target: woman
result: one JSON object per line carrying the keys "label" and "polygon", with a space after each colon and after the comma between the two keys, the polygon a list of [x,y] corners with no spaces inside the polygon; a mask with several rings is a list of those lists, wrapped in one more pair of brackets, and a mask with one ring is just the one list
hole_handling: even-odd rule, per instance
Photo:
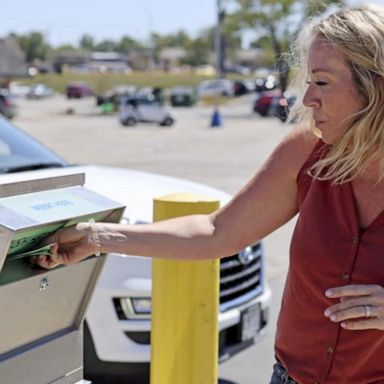
{"label": "woman", "polygon": [[126,225],[102,223],[81,223],[74,227],[58,231],[51,240],[55,242],[51,256],[40,256],[37,261],[42,267],[51,268],[59,264],[75,263],[94,253],[109,252],[198,260],[231,255],[275,230],[299,213],[291,245],[291,260],[278,322],[275,347],[277,362],[270,383],[318,383],[341,384],[384,383],[384,181],[383,177],[384,153],[384,8],[365,6],[341,10],[321,21],[311,24],[299,38],[298,82],[306,82],[302,97],[293,112],[300,122],[298,128],[284,139],[249,183],[225,206],[213,214],[184,217],[146,225]]}

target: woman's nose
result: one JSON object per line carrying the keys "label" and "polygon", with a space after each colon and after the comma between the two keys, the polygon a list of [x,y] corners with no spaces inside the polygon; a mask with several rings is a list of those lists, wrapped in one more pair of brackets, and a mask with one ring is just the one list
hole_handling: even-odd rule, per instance
{"label": "woman's nose", "polygon": [[316,94],[316,93],[311,86],[312,85],[309,85],[303,99],[303,102],[304,106],[311,108],[316,108],[320,106],[320,101]]}

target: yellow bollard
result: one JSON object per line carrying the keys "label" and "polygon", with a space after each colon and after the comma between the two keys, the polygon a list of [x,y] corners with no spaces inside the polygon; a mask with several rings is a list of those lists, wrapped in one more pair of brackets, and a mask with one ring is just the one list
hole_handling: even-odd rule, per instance
{"label": "yellow bollard", "polygon": [[[219,260],[197,261],[153,260],[152,281],[152,314],[151,337],[151,384],[218,384],[218,327],[219,293]],[[175,194],[154,199],[154,221],[158,221],[179,216],[210,213],[219,208],[219,201],[193,194]]]}

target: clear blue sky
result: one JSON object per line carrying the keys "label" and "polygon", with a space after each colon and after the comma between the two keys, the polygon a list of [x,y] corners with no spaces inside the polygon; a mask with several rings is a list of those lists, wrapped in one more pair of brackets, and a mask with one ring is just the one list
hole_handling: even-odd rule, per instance
{"label": "clear blue sky", "polygon": [[[66,43],[76,44],[80,36],[86,33],[91,34],[98,41],[107,38],[117,39],[124,35],[128,35],[138,40],[145,40],[151,31],[157,32],[161,34],[172,33],[182,29],[194,36],[203,29],[215,24],[216,0],[55,0],[8,0],[4,6],[0,15],[0,38],[12,31],[23,34],[34,30],[43,32],[50,44],[55,45]],[[375,0],[371,3],[384,4],[384,0]],[[356,1],[350,0],[351,3]],[[225,2],[229,0],[221,0]]]}
{"label": "clear blue sky", "polygon": [[202,29],[215,24],[215,10],[216,0],[57,0],[8,0],[2,9],[0,16],[0,37],[6,36],[11,30],[20,33],[27,33],[33,30],[41,31],[46,35],[49,42],[54,45],[65,43],[77,43],[80,36],[85,33],[93,35],[97,41],[106,38],[118,39],[125,34],[139,40],[145,40],[152,30],[161,34],[170,33],[183,29],[194,36]]}

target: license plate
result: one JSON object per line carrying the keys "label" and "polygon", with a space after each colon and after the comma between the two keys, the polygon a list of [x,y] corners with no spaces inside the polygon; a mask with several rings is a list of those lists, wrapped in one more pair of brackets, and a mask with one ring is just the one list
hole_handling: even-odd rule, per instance
{"label": "license plate", "polygon": [[253,339],[257,336],[261,324],[261,320],[260,305],[255,305],[245,309],[242,313],[241,318],[242,329],[241,331],[242,341],[245,341]]}

